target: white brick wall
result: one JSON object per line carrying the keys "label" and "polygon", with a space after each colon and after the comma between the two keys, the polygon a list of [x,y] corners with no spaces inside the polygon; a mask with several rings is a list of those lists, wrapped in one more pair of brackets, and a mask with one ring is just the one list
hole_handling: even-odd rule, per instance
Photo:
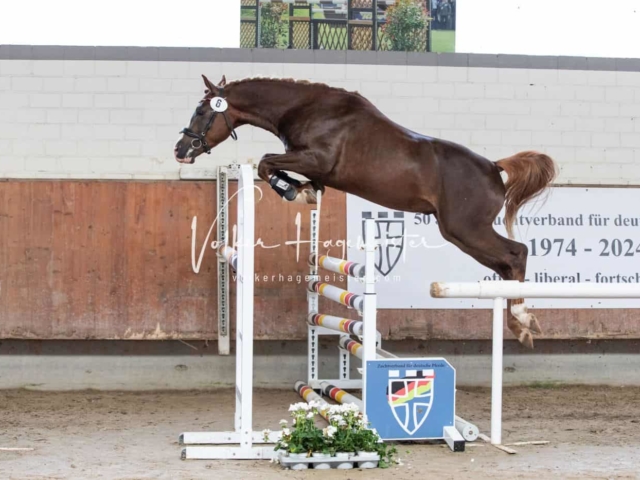
{"label": "white brick wall", "polygon": [[[181,167],[171,155],[180,128],[184,127],[204,89],[200,76],[204,72],[216,83],[224,73],[229,81],[249,75],[287,76],[325,82],[333,86],[360,91],[392,119],[418,132],[461,143],[493,160],[533,147],[553,155],[562,168],[559,183],[640,185],[640,72],[627,72],[426,66],[297,64],[204,62],[0,60],[0,177],[177,179]],[[272,134],[249,127],[239,128],[239,142],[227,140],[210,155],[201,157],[192,168],[196,170],[234,162],[258,161],[263,154],[283,152],[283,147]]]}

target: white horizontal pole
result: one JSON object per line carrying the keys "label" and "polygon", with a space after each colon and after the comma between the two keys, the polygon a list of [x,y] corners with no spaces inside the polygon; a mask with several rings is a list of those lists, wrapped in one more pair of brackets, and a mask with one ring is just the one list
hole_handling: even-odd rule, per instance
{"label": "white horizontal pole", "polygon": [[233,459],[241,460],[262,459],[271,459],[276,457],[277,453],[273,446],[269,447],[221,447],[199,446],[192,446],[183,448],[182,455],[182,459],[185,460],[191,459],[216,460],[220,459],[224,460]]}
{"label": "white horizontal pole", "polygon": [[478,438],[479,430],[477,426],[456,415],[455,418],[455,427],[460,433],[466,441],[474,441]]}
{"label": "white horizontal pole", "polygon": [[533,298],[640,298],[640,284],[612,284],[578,283],[536,283],[512,281],[482,281],[478,282],[455,283],[435,282],[431,284],[430,294],[433,298],[465,298],[492,299],[498,297],[506,299]]}
{"label": "white horizontal pole", "polygon": [[[185,432],[180,435],[179,442],[182,445],[201,445],[224,444],[241,444],[241,432],[229,431],[231,432]],[[268,437],[267,441],[265,441],[263,432],[255,432],[251,432],[252,439],[252,443],[276,443],[281,438],[282,432],[280,431],[272,432]]]}

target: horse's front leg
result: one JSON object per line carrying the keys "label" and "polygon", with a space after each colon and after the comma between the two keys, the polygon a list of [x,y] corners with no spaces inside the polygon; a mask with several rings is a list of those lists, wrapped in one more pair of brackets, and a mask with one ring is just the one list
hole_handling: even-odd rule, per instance
{"label": "horse's front leg", "polygon": [[[285,200],[298,203],[311,204],[317,204],[316,190],[324,191],[324,187],[321,182],[322,173],[327,170],[322,167],[323,163],[320,157],[312,152],[291,152],[283,154],[267,154],[262,157],[258,167],[258,174],[261,179],[270,184],[273,189]],[[289,176],[283,170],[294,172],[309,178],[310,182],[301,182]]]}

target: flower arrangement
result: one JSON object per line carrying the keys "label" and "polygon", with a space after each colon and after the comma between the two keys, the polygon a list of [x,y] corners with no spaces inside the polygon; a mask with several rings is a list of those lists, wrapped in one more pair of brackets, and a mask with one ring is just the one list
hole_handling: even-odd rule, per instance
{"label": "flower arrangement", "polygon": [[[380,456],[378,467],[387,468],[392,462],[392,456],[397,452],[395,448],[385,445],[375,429],[368,428],[368,422],[355,404],[329,405],[319,402],[302,402],[291,405],[289,409],[292,419],[292,424],[289,429],[287,420],[281,420],[282,436],[275,446],[275,450],[282,450],[291,455],[302,455],[307,456],[321,454],[329,456],[336,456],[342,454],[357,454],[361,452],[376,453]],[[315,425],[315,415],[322,415],[329,423],[325,428],[321,429]],[[271,432],[266,430],[265,437]]]}

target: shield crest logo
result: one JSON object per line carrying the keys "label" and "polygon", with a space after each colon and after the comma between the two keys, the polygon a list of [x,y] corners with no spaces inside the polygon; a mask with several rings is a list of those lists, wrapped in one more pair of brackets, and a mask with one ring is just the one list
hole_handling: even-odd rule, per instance
{"label": "shield crest logo", "polygon": [[387,394],[388,403],[398,424],[407,434],[412,435],[417,432],[427,419],[434,399],[434,385],[435,373],[433,369],[427,370],[407,370],[403,376],[400,370],[389,370]]}
{"label": "shield crest logo", "polygon": [[[386,276],[394,269],[402,255],[404,247],[405,229],[404,216],[404,212],[393,212],[393,216],[390,219],[389,212],[378,212],[376,222],[376,240],[379,248],[376,251],[376,261],[375,268],[381,275]],[[373,217],[373,213],[364,211],[362,214],[362,237],[366,243],[365,220]]]}

